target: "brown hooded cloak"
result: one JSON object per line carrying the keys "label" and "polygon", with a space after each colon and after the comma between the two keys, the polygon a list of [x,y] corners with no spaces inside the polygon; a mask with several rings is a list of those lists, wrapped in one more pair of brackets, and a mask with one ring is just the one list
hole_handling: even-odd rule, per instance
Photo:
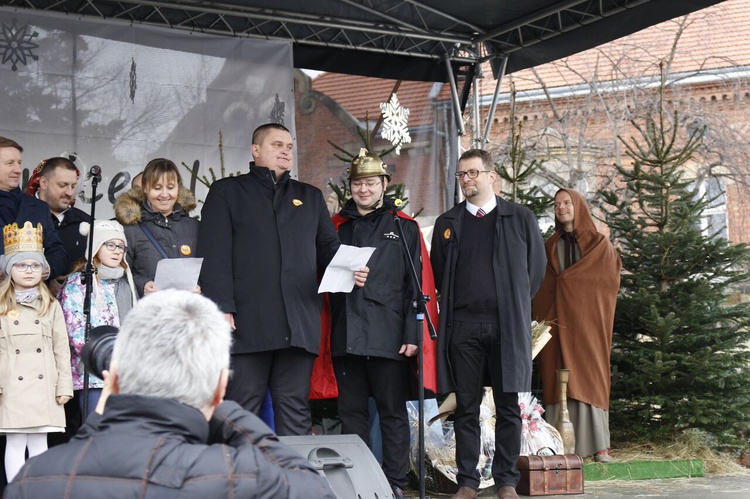
{"label": "brown hooded cloak", "polygon": [[610,358],[615,307],[620,282],[621,260],[614,247],[604,235],[598,232],[585,200],[581,194],[569,189],[561,189],[570,194],[574,207],[574,231],[580,251],[580,259],[561,272],[558,254],[558,242],[565,232],[562,224],[556,221],[556,233],[544,243],[548,262],[544,281],[533,302],[534,319],[552,322],[551,339],[537,356],[543,385],[545,406],[560,403],[560,395],[555,370],[562,368],[571,369],[568,387],[568,397],[608,411],[611,382],[610,371]]}

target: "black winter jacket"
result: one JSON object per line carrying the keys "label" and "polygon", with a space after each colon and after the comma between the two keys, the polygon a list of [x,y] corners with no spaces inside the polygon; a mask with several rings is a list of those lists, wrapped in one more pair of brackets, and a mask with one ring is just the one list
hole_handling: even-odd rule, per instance
{"label": "black winter jacket", "polygon": [[70,273],[78,260],[83,259],[85,255],[87,236],[81,235],[79,229],[81,222],[86,222],[90,223],[90,215],[75,207],[71,207],[63,213],[63,219],[61,222],[55,215],[51,215],[52,220],[58,232],[59,237],[65,249],[67,256],[67,267],[62,272],[64,275]]}
{"label": "black winter jacket", "polygon": [[199,410],[171,400],[133,395],[113,395],[108,399],[104,415],[92,414],[79,432],[69,443],[54,447],[27,462],[4,492],[5,499],[34,498],[87,499],[118,498],[166,499],[257,498],[335,498],[326,480],[298,453],[280,442],[268,427],[256,416],[228,400],[219,405],[209,424]]}
{"label": "black winter jacket", "polygon": [[204,257],[200,281],[203,294],[214,301],[224,313],[235,313],[235,330],[232,354],[250,353],[297,347],[317,355],[320,347],[321,325],[321,299],[317,292],[319,272],[323,272],[340,245],[321,191],[313,186],[291,179],[287,171],[275,182],[269,169],[251,164],[249,173],[216,181],[212,184],[201,212],[202,219],[198,243],[200,256]]}
{"label": "black winter jacket", "polygon": [[[332,327],[331,336],[331,356],[342,356],[347,354],[382,357],[397,360],[408,359],[398,353],[402,344],[417,344],[417,330],[415,313],[411,308],[411,301],[416,299],[416,291],[394,218],[393,207],[387,199],[385,206],[364,216],[360,215],[353,200],[349,200],[340,213],[342,217],[349,220],[339,226],[338,233],[342,243],[359,247],[376,247],[375,251],[367,264],[370,270],[366,284],[361,288],[356,287],[349,293],[330,293]],[[405,235],[417,276],[421,276],[421,252],[419,228],[414,221],[399,218],[400,223]]]}
{"label": "black winter jacket", "polygon": [[142,189],[136,187],[118,197],[114,206],[117,221],[123,225],[128,247],[127,258],[139,296],[142,297],[145,284],[154,280],[157,264],[163,257],[137,223],[142,222],[151,233],[169,258],[177,258],[196,257],[199,221],[188,215],[196,206],[195,199],[191,192],[184,188],[180,189],[177,201],[171,214],[165,218],[161,213],[154,211],[147,206],[145,194]]}

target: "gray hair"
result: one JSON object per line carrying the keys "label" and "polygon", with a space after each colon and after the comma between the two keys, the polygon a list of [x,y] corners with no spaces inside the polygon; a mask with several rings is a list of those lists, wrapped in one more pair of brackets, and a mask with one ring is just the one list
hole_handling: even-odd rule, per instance
{"label": "gray hair", "polygon": [[205,297],[187,291],[165,290],[150,295],[139,301],[127,315],[117,336],[113,353],[120,393],[150,396],[172,399],[201,410],[210,406],[219,382],[221,371],[229,367],[232,336],[229,324],[222,313],[214,303]]}

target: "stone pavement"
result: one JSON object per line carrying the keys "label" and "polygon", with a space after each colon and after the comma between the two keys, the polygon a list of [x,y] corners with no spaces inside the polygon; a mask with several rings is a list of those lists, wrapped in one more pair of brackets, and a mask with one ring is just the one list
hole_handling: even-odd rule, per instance
{"label": "stone pavement", "polygon": [[[538,496],[543,498],[556,499],[582,497],[589,499],[607,499],[641,497],[645,498],[714,499],[750,499],[750,474],[737,476],[714,476],[693,478],[638,480],[596,481],[585,482],[585,494],[574,496],[557,495],[553,496]],[[481,492],[480,497],[495,497],[494,491],[488,489]],[[407,497],[419,497],[418,491],[409,490]],[[426,494],[431,498],[445,498],[451,495],[444,495]]]}

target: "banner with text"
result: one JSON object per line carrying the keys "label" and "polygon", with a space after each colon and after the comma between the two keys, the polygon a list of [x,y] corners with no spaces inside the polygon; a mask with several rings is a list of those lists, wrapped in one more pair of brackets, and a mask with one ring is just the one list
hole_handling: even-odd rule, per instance
{"label": "banner with text", "polygon": [[184,184],[194,189],[199,200],[204,199],[207,189],[200,180],[218,178],[233,172],[246,171],[250,155],[251,134],[256,126],[269,122],[282,123],[294,133],[294,109],[292,47],[290,42],[241,39],[159,28],[0,8],[0,54],[0,85],[5,91],[0,100],[0,134],[23,145],[24,177],[22,189],[35,166],[43,159],[75,152],[83,169],[75,206],[89,212],[91,189],[84,172],[94,165],[102,166],[102,180],[97,190],[97,218],[113,217],[112,203],[118,195],[130,188],[130,178],[142,170],[148,161],[161,156],[173,160],[180,169]]}

